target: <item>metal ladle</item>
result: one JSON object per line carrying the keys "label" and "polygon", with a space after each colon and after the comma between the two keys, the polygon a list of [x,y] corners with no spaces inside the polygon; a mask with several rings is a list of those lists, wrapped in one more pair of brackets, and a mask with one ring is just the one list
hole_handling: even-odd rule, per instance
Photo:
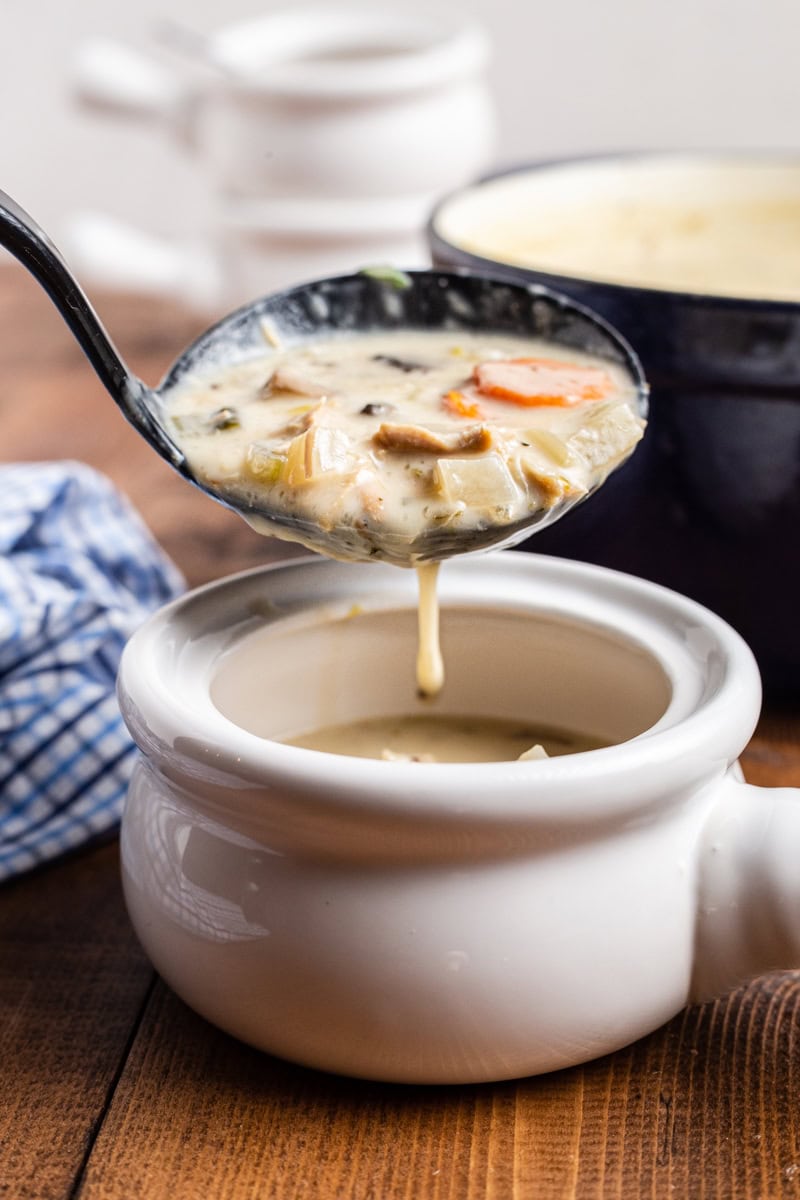
{"label": "metal ladle", "polygon": [[186,375],[274,352],[264,333],[268,328],[283,347],[336,334],[401,329],[442,329],[539,337],[571,350],[584,351],[622,366],[633,379],[640,414],[646,412],[647,388],[638,359],[622,337],[592,312],[543,287],[518,285],[478,275],[434,271],[396,272],[369,271],[312,282],[253,301],[215,324],[184,351],[155,389],[134,375],[118,353],[84,293],[51,240],[17,203],[0,191],[0,241],[44,287],[75,336],[105,388],[131,424],[169,464],[199,488],[263,529],[334,557],[353,559],[377,558],[403,565],[440,560],[457,553],[517,544],[533,531],[557,520],[575,501],[536,511],[510,525],[493,523],[461,530],[448,526],[423,531],[413,540],[376,527],[361,530],[347,524],[324,529],[309,520],[248,501],[197,479],[168,428],[166,412],[169,395]]}

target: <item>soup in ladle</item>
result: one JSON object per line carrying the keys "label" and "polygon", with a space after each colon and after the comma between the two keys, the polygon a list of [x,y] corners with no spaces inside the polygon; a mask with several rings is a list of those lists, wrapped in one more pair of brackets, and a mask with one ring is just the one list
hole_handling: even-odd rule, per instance
{"label": "soup in ladle", "polygon": [[[629,455],[644,432],[636,383],[622,365],[538,338],[459,330],[414,330],[350,333],[275,350],[268,356],[186,377],[169,399],[169,429],[197,477],[213,490],[228,492],[242,509],[281,511],[316,530],[351,531],[331,553],[340,558],[385,560],[419,569],[421,602],[418,682],[421,692],[433,695],[441,686],[443,672],[436,634],[435,558],[427,560],[419,547],[440,530],[446,535],[441,557],[474,549],[488,527],[513,529],[536,513],[549,520],[590,493]],[[255,528],[288,536],[263,518],[253,517]]]}
{"label": "soup in ladle", "polygon": [[[156,389],[136,378],[113,346],[75,278],[46,234],[14,200],[0,191],[0,242],[25,264],[50,294],[112,397],[127,418],[171,466],[261,530],[352,561],[376,558],[420,569],[420,689],[432,695],[441,685],[443,672],[437,642],[436,563],[466,551],[516,543],[588,495],[627,456],[641,435],[647,391],[637,358],[619,335],[591,312],[541,287],[519,287],[481,276],[425,271],[410,274],[382,269],[317,281],[255,301],[224,318],[185,350]],[[242,364],[256,365],[249,395],[232,404]],[[578,422],[539,422],[532,413],[537,410],[577,414]],[[266,338],[272,349],[267,371],[253,361]],[[367,367],[392,373],[394,387],[369,375]],[[367,398],[358,394],[357,380],[367,385]],[[407,334],[415,345],[400,346]]]}

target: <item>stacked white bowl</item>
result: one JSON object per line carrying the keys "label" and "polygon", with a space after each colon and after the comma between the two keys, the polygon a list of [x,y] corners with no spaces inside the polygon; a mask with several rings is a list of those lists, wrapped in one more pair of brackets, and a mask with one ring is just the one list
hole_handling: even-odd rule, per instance
{"label": "stacked white bowl", "polygon": [[494,111],[485,75],[489,54],[488,38],[479,27],[448,14],[409,15],[401,10],[323,8],[286,10],[226,28],[209,38],[186,37],[183,47],[197,59],[190,72],[182,59],[174,68],[104,39],[85,45],[76,69],[79,97],[111,116],[139,116],[158,124],[197,156],[211,201],[212,224],[205,248],[143,242],[143,235],[94,216],[73,224],[72,241],[79,263],[107,283],[124,282],[180,293],[202,306],[243,302],[260,293],[313,277],[384,261],[412,267],[428,261],[421,230],[434,201],[442,192],[472,177],[488,164],[493,143]]}

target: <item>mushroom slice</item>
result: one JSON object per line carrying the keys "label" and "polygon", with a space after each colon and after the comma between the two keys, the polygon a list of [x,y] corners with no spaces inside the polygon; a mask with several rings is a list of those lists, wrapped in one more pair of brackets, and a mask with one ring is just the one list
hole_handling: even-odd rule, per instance
{"label": "mushroom slice", "polygon": [[290,365],[284,364],[278,366],[262,388],[262,398],[268,398],[276,393],[287,392],[299,395],[317,398],[327,395],[331,389],[305,375],[300,368]]}
{"label": "mushroom slice", "polygon": [[404,373],[423,372],[429,369],[425,364],[415,361],[399,357],[390,354],[380,353],[372,356],[372,360],[383,364]]}
{"label": "mushroom slice", "polygon": [[406,453],[425,452],[439,455],[456,453],[470,450],[485,451],[492,446],[492,434],[485,425],[473,425],[460,430],[442,429],[433,429],[419,425],[383,423],[373,436],[372,441],[376,447],[393,452]]}

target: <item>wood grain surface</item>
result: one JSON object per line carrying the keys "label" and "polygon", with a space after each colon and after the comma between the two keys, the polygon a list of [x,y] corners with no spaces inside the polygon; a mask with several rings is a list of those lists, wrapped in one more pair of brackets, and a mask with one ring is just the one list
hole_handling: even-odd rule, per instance
{"label": "wood grain surface", "polygon": [[[767,1200],[800,1196],[800,972],[768,975],[709,1005],[688,1009],[650,1037],[592,1064],[542,1077],[483,1087],[400,1087],[346,1080],[297,1068],[242,1046],[194,1015],[152,974],[126,920],[119,881],[116,843],[93,847],[0,889],[0,1199],[5,1200],[467,1200],[641,1200]],[[0,460],[76,457],[101,468],[128,494],[192,584],[286,553],[253,533],[173,474],[124,422],[104,394],[47,301],[21,271],[9,266],[0,271]],[[109,297],[97,304],[120,348],[146,380],[155,380],[203,323],[162,303]],[[769,710],[742,761],[752,783],[800,786],[800,712]]]}

